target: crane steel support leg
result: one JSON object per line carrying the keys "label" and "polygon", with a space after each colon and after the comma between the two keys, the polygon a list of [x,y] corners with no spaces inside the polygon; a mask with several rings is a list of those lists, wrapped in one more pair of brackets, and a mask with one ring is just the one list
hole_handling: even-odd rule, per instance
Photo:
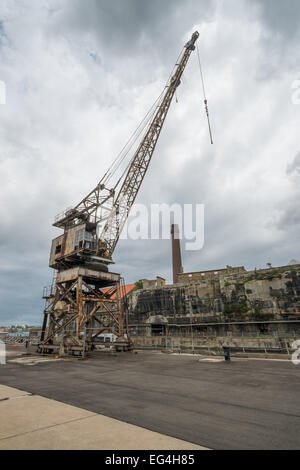
{"label": "crane steel support leg", "polygon": [[37,350],[42,353],[60,353],[81,355],[84,347],[84,352],[94,349],[95,345],[100,342],[99,335],[103,333],[113,333],[117,338],[114,344],[116,351],[123,351],[131,349],[132,344],[129,338],[124,335],[124,318],[120,287],[120,276],[114,273],[94,271],[79,267],[58,273],[56,286],[51,295],[45,297],[46,303],[42,336]]}

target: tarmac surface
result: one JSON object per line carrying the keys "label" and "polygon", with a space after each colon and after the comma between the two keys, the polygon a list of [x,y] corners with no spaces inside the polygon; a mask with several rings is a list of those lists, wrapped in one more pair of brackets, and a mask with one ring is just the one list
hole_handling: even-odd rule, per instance
{"label": "tarmac surface", "polygon": [[219,359],[206,361],[196,356],[171,355],[154,352],[125,353],[116,355],[97,353],[87,360],[81,361],[76,359],[38,362],[12,362],[21,349],[8,347],[7,364],[0,366],[0,383],[21,390],[128,423],[165,435],[212,449],[300,449],[300,368],[285,360],[262,360],[234,358],[230,364]]}

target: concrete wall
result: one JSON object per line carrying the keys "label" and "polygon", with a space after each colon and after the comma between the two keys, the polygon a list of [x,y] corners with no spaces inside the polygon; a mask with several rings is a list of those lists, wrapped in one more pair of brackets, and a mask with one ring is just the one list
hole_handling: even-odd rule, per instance
{"label": "concrete wall", "polygon": [[231,268],[212,278],[198,280],[169,286],[137,290],[130,295],[129,304],[129,321],[131,325],[140,325],[140,330],[144,329],[143,335],[151,336],[151,329],[146,327],[157,322],[161,318],[160,322],[169,325],[169,334],[176,335],[178,331],[189,331],[191,326],[197,331],[225,335],[229,332],[237,333],[243,331],[249,333],[275,331],[286,333],[300,332],[300,265],[295,265],[248,272],[240,268]]}

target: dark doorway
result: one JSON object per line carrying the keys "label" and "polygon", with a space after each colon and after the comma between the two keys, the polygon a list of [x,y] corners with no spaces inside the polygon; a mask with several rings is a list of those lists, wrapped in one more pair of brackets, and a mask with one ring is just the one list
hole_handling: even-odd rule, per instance
{"label": "dark doorway", "polygon": [[154,336],[165,336],[165,325],[159,324],[152,324],[151,327],[151,335]]}

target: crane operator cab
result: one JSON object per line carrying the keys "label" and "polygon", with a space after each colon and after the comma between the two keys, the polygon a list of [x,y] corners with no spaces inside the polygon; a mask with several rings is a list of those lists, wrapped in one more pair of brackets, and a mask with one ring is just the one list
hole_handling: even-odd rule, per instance
{"label": "crane operator cab", "polygon": [[49,266],[52,268],[59,270],[70,268],[79,264],[84,265],[88,268],[104,271],[108,270],[107,265],[113,262],[108,257],[108,252],[105,245],[97,236],[96,225],[88,222],[67,229],[64,233],[52,241]]}

